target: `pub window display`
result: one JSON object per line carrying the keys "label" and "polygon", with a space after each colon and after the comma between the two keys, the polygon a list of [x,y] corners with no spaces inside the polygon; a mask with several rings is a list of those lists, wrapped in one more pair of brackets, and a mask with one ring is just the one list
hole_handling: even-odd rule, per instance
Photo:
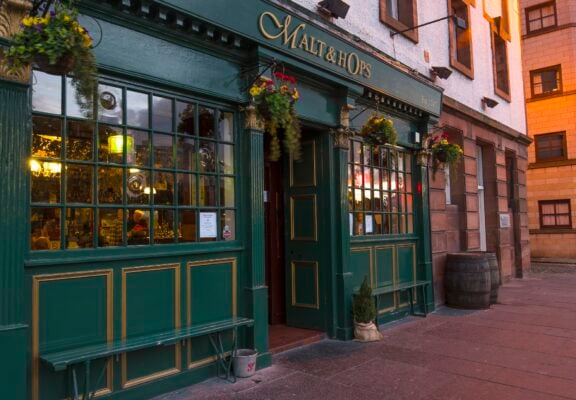
{"label": "pub window display", "polygon": [[[235,114],[223,107],[124,85],[103,83],[99,85],[94,113],[84,113],[76,102],[70,79],[34,71],[32,145],[29,163],[31,186],[31,251],[47,251],[209,241],[232,240],[236,238],[236,216],[234,140]],[[216,231],[216,236],[206,234],[199,226],[199,212],[213,214],[211,232]]]}

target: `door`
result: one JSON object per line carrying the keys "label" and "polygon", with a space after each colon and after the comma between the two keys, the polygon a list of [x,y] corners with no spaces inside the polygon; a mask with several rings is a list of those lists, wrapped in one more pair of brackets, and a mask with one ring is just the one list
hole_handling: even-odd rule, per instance
{"label": "door", "polygon": [[486,242],[486,227],[485,204],[485,192],[483,172],[483,151],[481,146],[477,145],[476,147],[477,169],[478,206],[479,222],[480,244],[480,251],[486,251],[487,247]]}
{"label": "door", "polygon": [[321,192],[322,182],[321,135],[310,132],[303,132],[302,149],[300,160],[288,159],[285,177],[285,212],[286,220],[285,224],[286,294],[286,321],[289,326],[321,330],[325,330],[325,320],[323,298],[323,284],[325,264],[325,256],[327,244],[323,234],[327,221],[322,216],[324,209],[322,202],[325,197]]}

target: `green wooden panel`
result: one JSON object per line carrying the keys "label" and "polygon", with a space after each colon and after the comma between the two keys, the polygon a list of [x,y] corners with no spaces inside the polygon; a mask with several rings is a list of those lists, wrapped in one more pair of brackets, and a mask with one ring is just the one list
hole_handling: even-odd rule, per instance
{"label": "green wooden panel", "polygon": [[334,93],[325,91],[307,84],[300,80],[298,84],[298,89],[300,93],[300,99],[295,104],[299,119],[306,120],[327,124],[331,126],[338,124],[340,120],[339,109],[339,104],[334,101]]}
{"label": "green wooden panel", "polygon": [[233,275],[233,266],[232,262],[215,264],[188,266],[189,273],[188,277],[190,290],[189,296],[190,302],[188,311],[191,319],[191,325],[205,323],[222,319],[231,318],[234,312],[233,307],[235,300],[233,296],[236,279]]}
{"label": "green wooden panel", "polygon": [[316,186],[316,174],[315,141],[303,141],[301,145],[301,155],[299,160],[290,159],[290,182],[291,186]]}
{"label": "green wooden panel", "polygon": [[293,289],[292,294],[292,305],[302,307],[310,307],[314,308],[319,307],[318,300],[318,283],[318,266],[317,262],[297,261],[292,262],[292,285]]}
{"label": "green wooden panel", "polygon": [[371,278],[371,268],[372,264],[371,253],[371,248],[352,248],[350,255],[350,271],[353,273],[352,284],[354,291],[357,291],[360,287],[365,276],[370,280]]}
{"label": "green wooden panel", "polygon": [[[397,259],[398,281],[400,283],[410,282],[416,279],[415,274],[415,246],[412,244],[397,245]],[[408,292],[398,294],[399,301],[399,305],[402,306],[409,302]]]}
{"label": "green wooden panel", "polygon": [[[374,279],[375,283],[373,287],[377,287],[394,284],[394,271],[395,267],[394,262],[394,245],[383,247],[375,247],[375,274]],[[379,310],[385,310],[394,307],[394,294],[387,294],[385,295],[381,295],[379,299]]]}
{"label": "green wooden panel", "polygon": [[311,194],[309,195],[301,195],[291,196],[290,200],[291,212],[291,239],[296,241],[305,240],[317,240],[317,226],[318,222],[317,217],[317,211],[316,196]]}
{"label": "green wooden panel", "polygon": [[[177,286],[178,273],[179,265],[175,267],[157,267],[129,269],[124,271],[125,275],[124,293],[125,299],[125,315],[123,315],[126,335],[128,337],[163,331],[176,327],[175,314],[178,307],[176,300],[176,295],[180,296]],[[125,380],[129,381],[169,370],[177,366],[175,346],[151,348],[131,353],[125,356],[127,360]]]}

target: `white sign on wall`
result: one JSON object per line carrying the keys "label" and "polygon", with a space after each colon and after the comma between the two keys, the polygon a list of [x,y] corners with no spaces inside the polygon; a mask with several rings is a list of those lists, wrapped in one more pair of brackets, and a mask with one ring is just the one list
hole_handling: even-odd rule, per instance
{"label": "white sign on wall", "polygon": [[211,212],[200,212],[199,222],[200,234],[200,238],[217,238],[217,213]]}

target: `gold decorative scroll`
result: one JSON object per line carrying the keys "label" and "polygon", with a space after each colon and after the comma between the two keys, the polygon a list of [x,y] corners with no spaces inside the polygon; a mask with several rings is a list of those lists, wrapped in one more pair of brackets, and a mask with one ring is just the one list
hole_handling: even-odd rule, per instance
{"label": "gold decorative scroll", "polygon": [[[21,21],[28,13],[31,7],[31,2],[23,0],[5,0],[0,2],[0,37],[7,39],[9,39],[20,30]],[[30,67],[24,68],[17,71],[10,71],[6,62],[4,54],[5,49],[0,48],[0,79],[6,79],[25,83],[29,82],[30,72]]]}

